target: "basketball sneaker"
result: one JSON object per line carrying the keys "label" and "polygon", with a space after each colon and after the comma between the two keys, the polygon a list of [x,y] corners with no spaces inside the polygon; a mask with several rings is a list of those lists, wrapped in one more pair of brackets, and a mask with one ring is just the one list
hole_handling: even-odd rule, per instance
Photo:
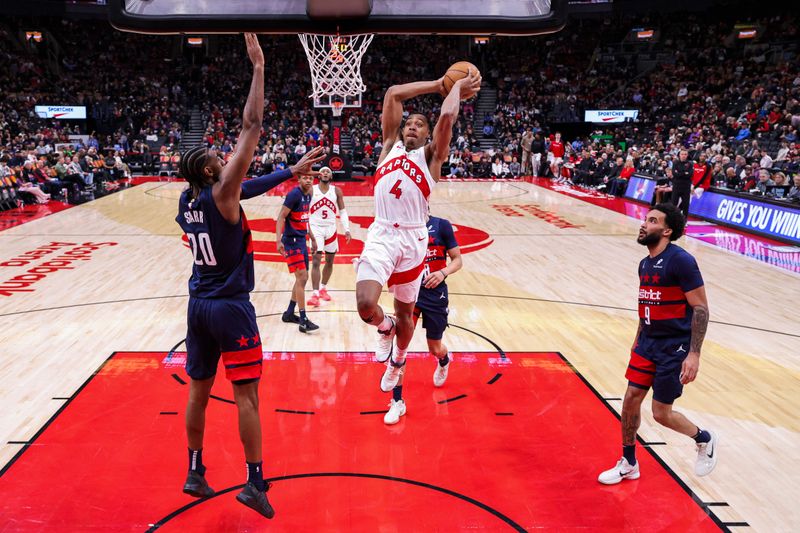
{"label": "basketball sneaker", "polygon": [[282,315],[282,321],[285,323],[298,323],[299,325],[300,319],[299,315],[285,311]]}
{"label": "basketball sneaker", "polygon": [[208,484],[204,476],[195,471],[191,470],[188,473],[183,489],[183,492],[194,497],[201,498],[214,496],[215,492]]}
{"label": "basketball sneaker", "polygon": [[599,475],[598,480],[601,484],[611,485],[619,483],[625,479],[634,480],[640,477],[639,461],[632,467],[624,457],[619,460],[614,468],[604,471]]}
{"label": "basketball sneaker", "polygon": [[319,329],[319,326],[312,322],[308,319],[300,322],[299,327],[299,332],[307,333]]}
{"label": "basketball sneaker", "polygon": [[404,400],[395,401],[393,398],[390,402],[388,411],[384,417],[384,423],[387,425],[393,425],[398,423],[401,416],[404,416],[406,413],[406,405]]}
{"label": "basketball sneaker", "polygon": [[396,326],[394,317],[390,315],[386,315],[391,322],[391,326],[389,330],[384,332],[379,330],[378,331],[379,336],[375,353],[376,360],[381,363],[387,362],[393,353],[393,342],[396,332]]}
{"label": "basketball sneaker", "polygon": [[266,490],[267,492],[272,484],[267,484],[267,489],[263,492],[258,490],[256,486],[252,483],[248,482],[236,497],[237,501],[247,506],[269,519],[273,518],[275,513],[266,495]]}
{"label": "basketball sneaker", "polygon": [[448,376],[448,372],[450,364],[452,361],[452,354],[448,353],[449,362],[444,366],[440,366],[437,359],[436,368],[433,377],[433,383],[435,387],[442,387],[444,384]]}
{"label": "basketball sneaker", "polygon": [[717,447],[718,447],[719,438],[715,432],[709,431],[711,439],[708,443],[697,443],[697,458],[695,466],[695,473],[699,476],[705,476],[711,473],[716,466],[718,455]]}
{"label": "basketball sneaker", "polygon": [[391,392],[398,383],[401,376],[403,375],[406,363],[405,359],[402,363],[396,363],[391,357],[386,363],[386,370],[381,379],[380,387],[383,392]]}
{"label": "basketball sneaker", "polygon": [[326,288],[322,288],[319,292],[319,298],[325,301],[331,301],[332,299],[328,292]]}
{"label": "basketball sneaker", "polygon": [[316,295],[312,295],[312,297],[308,299],[307,304],[309,306],[315,307],[319,307],[320,305],[320,298]]}

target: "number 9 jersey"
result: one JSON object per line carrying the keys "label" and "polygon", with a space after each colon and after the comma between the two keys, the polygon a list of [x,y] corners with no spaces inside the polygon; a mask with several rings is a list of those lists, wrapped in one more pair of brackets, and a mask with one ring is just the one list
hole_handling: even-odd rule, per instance
{"label": "number 9 jersey", "polygon": [[179,202],[179,209],[176,220],[186,235],[193,257],[193,265],[192,274],[189,280],[189,293],[191,297],[204,298],[249,298],[249,293],[254,289],[254,259],[251,232],[246,216],[240,206],[240,221],[235,224],[229,223],[218,210],[212,194],[212,187],[209,185],[201,189],[197,198],[191,200],[191,188],[182,192]]}

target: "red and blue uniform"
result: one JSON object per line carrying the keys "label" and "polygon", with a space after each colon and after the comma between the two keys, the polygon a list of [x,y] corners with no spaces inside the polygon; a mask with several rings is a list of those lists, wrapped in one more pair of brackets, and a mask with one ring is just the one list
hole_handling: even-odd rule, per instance
{"label": "red and blue uniform", "polygon": [[187,351],[186,372],[193,379],[206,379],[215,375],[220,357],[223,361],[227,378],[235,382],[244,382],[260,378],[262,367],[262,348],[254,309],[249,300],[249,294],[254,287],[254,264],[252,236],[246,216],[240,206],[240,220],[234,224],[229,223],[218,210],[209,185],[201,189],[197,198],[192,199],[190,189],[183,192],[179,200],[179,210],[176,220],[185,233],[193,256],[192,274],[189,280],[189,296],[186,343]]}
{"label": "red and blue uniform", "polygon": [[[441,340],[445,329],[448,325],[449,301],[447,285],[444,281],[434,288],[426,288],[423,282],[418,296],[414,313],[415,321],[421,316],[423,321],[423,326],[426,330],[426,338],[433,340]],[[431,216],[427,222],[428,236],[428,244],[423,273],[423,280],[427,279],[430,274],[443,269],[447,264],[448,250],[452,250],[458,246],[451,223],[445,219]]]}
{"label": "red and blue uniform", "polygon": [[695,258],[683,249],[671,243],[656,257],[646,257],[639,263],[639,315],[641,330],[632,353],[626,376],[631,386],[648,389],[652,386],[655,400],[669,405],[683,393],[680,375],[682,364],[689,352],[693,309],[688,303],[685,294],[705,285]]}
{"label": "red and blue uniform", "polygon": [[306,239],[308,230],[309,210],[311,199],[311,194],[304,194],[299,186],[291,190],[286,197],[283,204],[290,210],[286,218],[283,234],[281,238],[285,248],[287,265],[290,273],[303,269],[307,270],[309,261]]}

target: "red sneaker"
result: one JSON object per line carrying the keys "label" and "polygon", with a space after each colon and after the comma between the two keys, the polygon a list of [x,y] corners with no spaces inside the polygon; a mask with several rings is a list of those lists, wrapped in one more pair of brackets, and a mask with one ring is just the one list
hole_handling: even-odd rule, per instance
{"label": "red sneaker", "polygon": [[314,307],[316,307],[320,306],[320,302],[318,297],[314,295],[307,301],[307,305]]}
{"label": "red sneaker", "polygon": [[324,288],[319,291],[319,298],[326,301],[331,301],[332,299],[325,288]]}

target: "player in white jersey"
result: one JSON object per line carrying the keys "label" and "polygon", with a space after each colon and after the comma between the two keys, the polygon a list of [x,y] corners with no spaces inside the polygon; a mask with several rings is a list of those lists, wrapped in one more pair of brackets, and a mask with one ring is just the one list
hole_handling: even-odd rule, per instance
{"label": "player in white jersey", "polygon": [[[449,94],[445,94],[443,78],[433,81],[414,82],[390,87],[384,97],[382,119],[383,146],[375,176],[375,222],[370,226],[364,250],[356,263],[357,274],[356,295],[358,312],[364,322],[378,327],[379,338],[375,356],[378,361],[386,363],[387,368],[381,380],[381,390],[389,393],[397,384],[405,364],[406,351],[413,335],[413,311],[418,294],[427,247],[428,198],[433,185],[440,179],[442,163],[448,158],[453,126],[458,115],[461,100],[474,96],[480,90],[481,74],[471,68],[467,76],[453,84]],[[439,118],[432,133],[428,118],[422,114],[410,114],[403,125],[403,101],[432,92],[445,96]],[[386,315],[378,302],[383,286],[387,284],[394,297],[394,316]]]}
{"label": "player in white jersey", "polygon": [[[332,273],[335,255],[338,251],[338,242],[336,218],[338,213],[340,217],[345,234],[346,243],[350,243],[351,237],[348,215],[345,208],[342,190],[338,187],[331,184],[332,178],[332,170],[327,166],[320,169],[319,174],[319,184],[313,186],[310,208],[309,226],[318,244],[317,252],[312,256],[312,270],[311,274],[313,291],[313,295],[308,301],[308,306],[320,306],[320,299],[330,302],[331,298],[327,291],[327,285]],[[320,274],[320,267],[323,251],[325,255],[325,266]]]}

